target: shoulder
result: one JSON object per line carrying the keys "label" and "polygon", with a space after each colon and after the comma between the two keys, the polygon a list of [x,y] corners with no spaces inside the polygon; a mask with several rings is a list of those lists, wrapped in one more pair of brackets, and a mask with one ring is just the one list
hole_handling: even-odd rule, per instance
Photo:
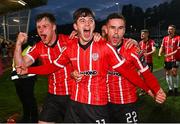
{"label": "shoulder", "polygon": [[38,42],[31,47],[31,49],[38,49],[45,46],[43,42],[41,41],[39,42]]}
{"label": "shoulder", "polygon": [[98,41],[93,41],[93,45],[94,45],[100,48],[101,47],[105,47],[109,46],[108,41],[106,41],[106,40],[102,38]]}
{"label": "shoulder", "polygon": [[153,44],[151,45],[155,44],[155,41],[153,39],[149,39],[149,44]]}
{"label": "shoulder", "polygon": [[168,36],[164,36],[163,39],[165,41],[170,37]]}
{"label": "shoulder", "polygon": [[174,38],[178,40],[180,39],[180,36],[176,35]]}
{"label": "shoulder", "polygon": [[143,43],[142,39],[140,42],[139,40],[139,44],[142,44]]}
{"label": "shoulder", "polygon": [[156,42],[152,39],[149,39],[150,42]]}
{"label": "shoulder", "polygon": [[141,50],[138,46],[134,45],[127,51],[130,53],[132,53],[138,56],[141,56],[143,54],[143,50]]}
{"label": "shoulder", "polygon": [[76,38],[70,39],[69,36],[70,35],[60,34],[58,36],[59,41],[61,44],[71,46],[69,45],[76,44],[78,42],[78,38]]}
{"label": "shoulder", "polygon": [[69,39],[69,35],[62,34],[58,34],[58,39],[61,40],[65,40]]}

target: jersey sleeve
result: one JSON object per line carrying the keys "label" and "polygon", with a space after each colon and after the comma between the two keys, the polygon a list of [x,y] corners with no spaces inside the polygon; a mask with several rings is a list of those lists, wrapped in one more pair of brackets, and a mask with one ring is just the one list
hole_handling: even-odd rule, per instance
{"label": "jersey sleeve", "polygon": [[161,44],[161,47],[164,47],[165,43],[164,45],[165,41],[164,43],[165,40],[165,37],[164,37]]}
{"label": "jersey sleeve", "polygon": [[156,77],[151,73],[149,69],[145,71],[146,72],[141,73],[142,77],[144,78],[145,82],[147,85],[154,93],[155,94],[160,90],[160,86],[158,81]]}
{"label": "jersey sleeve", "polygon": [[129,61],[131,61],[137,69],[141,72],[143,72],[147,70],[148,68],[148,66],[146,62],[145,63],[145,59],[144,55],[143,50],[142,50],[138,47],[137,46],[133,46],[132,48],[127,51],[129,53],[125,55],[129,55],[128,56]]}
{"label": "jersey sleeve", "polygon": [[56,71],[60,68],[64,68],[64,66],[68,64],[70,62],[67,56],[65,55],[67,55],[66,50],[67,49],[65,46],[63,50],[62,48],[62,51],[58,58],[57,59],[52,62],[54,63],[42,65],[41,66],[31,67],[28,68],[28,73],[32,73],[36,74],[45,75],[52,73]]}
{"label": "jersey sleeve", "polygon": [[155,46],[155,41],[153,39],[151,43],[152,48],[157,46]]}
{"label": "jersey sleeve", "polygon": [[61,53],[57,59],[55,61],[54,59],[54,64],[57,66],[62,68],[68,64],[71,63],[70,58],[69,60],[68,52],[70,52],[72,51],[67,49],[69,48],[65,47],[64,47]]}
{"label": "jersey sleeve", "polygon": [[47,75],[55,72],[59,70],[60,68],[54,64],[52,62],[51,64],[47,64],[39,66],[29,67],[28,69],[28,73],[29,73],[32,74],[30,73],[42,75]]}
{"label": "jersey sleeve", "polygon": [[175,54],[176,61],[180,61],[180,36],[178,36],[177,51]]}
{"label": "jersey sleeve", "polygon": [[160,86],[157,79],[150,71],[144,59],[144,56],[142,52],[140,52],[142,51],[137,49],[139,48],[134,47],[133,49],[132,47],[132,51],[128,54],[131,55],[131,60],[132,58],[133,65],[135,65],[137,69],[138,69],[142,76],[146,84],[154,93],[155,94],[159,91],[160,87]]}
{"label": "jersey sleeve", "polygon": [[108,60],[110,61],[108,61],[112,67],[114,69],[127,79],[135,85],[141,88],[147,92],[148,92],[149,89],[145,84],[143,80],[138,74],[136,70],[130,69],[129,68],[130,66],[128,62],[124,59],[121,57],[119,57],[115,50],[109,45],[108,47],[112,50],[108,50],[105,52],[109,52],[107,53],[109,58],[112,58]]}
{"label": "jersey sleeve", "polygon": [[34,63],[35,61],[39,56],[39,52],[40,48],[39,47],[39,43],[38,43],[34,45],[29,51],[26,55],[32,59],[33,61]]}

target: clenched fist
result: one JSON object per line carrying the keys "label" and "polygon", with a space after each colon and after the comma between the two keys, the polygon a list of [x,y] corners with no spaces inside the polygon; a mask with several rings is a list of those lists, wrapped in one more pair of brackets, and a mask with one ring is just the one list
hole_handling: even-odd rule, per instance
{"label": "clenched fist", "polygon": [[28,36],[26,33],[20,32],[17,37],[16,45],[21,45],[27,42]]}

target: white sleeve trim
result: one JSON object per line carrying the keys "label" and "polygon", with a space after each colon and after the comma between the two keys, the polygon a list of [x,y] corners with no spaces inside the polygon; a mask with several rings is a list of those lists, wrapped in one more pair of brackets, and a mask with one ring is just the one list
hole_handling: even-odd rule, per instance
{"label": "white sleeve trim", "polygon": [[138,57],[132,53],[131,52],[131,56],[136,59],[137,62],[140,68],[139,72],[143,73],[144,72],[149,68],[148,65],[145,67],[144,68],[140,61]]}
{"label": "white sleeve trim", "polygon": [[148,64],[146,67],[138,71],[141,73],[142,73],[149,69]]}
{"label": "white sleeve trim", "polygon": [[115,50],[111,45],[107,43],[106,45],[111,49],[120,63],[121,63],[122,60],[120,58]]}
{"label": "white sleeve trim", "polygon": [[125,59],[122,60],[117,64],[112,67],[114,69],[120,67],[125,61]]}
{"label": "white sleeve trim", "polygon": [[25,55],[28,56],[33,62],[34,64],[35,60],[31,55],[27,54]]}
{"label": "white sleeve trim", "polygon": [[114,69],[122,65],[125,61],[124,57],[123,59],[120,58],[115,50],[111,45],[107,43],[106,45],[112,50],[119,62],[119,63],[113,66],[112,68]]}
{"label": "white sleeve trim", "polygon": [[61,68],[64,68],[65,66],[57,63],[57,60],[55,60],[53,61],[55,65]]}

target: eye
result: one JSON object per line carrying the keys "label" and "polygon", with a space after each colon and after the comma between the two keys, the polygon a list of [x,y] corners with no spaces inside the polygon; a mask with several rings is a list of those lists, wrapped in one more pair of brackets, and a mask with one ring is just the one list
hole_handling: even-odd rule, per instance
{"label": "eye", "polygon": [[85,21],[85,19],[84,18],[80,18],[79,21],[80,23],[84,23]]}
{"label": "eye", "polygon": [[94,21],[93,17],[92,19],[91,17],[90,22],[93,23]]}
{"label": "eye", "polygon": [[113,26],[110,26],[111,29],[115,29],[117,27]]}
{"label": "eye", "polygon": [[124,29],[124,26],[120,26],[119,28],[120,30]]}
{"label": "eye", "polygon": [[40,26],[37,26],[37,29],[40,29]]}

